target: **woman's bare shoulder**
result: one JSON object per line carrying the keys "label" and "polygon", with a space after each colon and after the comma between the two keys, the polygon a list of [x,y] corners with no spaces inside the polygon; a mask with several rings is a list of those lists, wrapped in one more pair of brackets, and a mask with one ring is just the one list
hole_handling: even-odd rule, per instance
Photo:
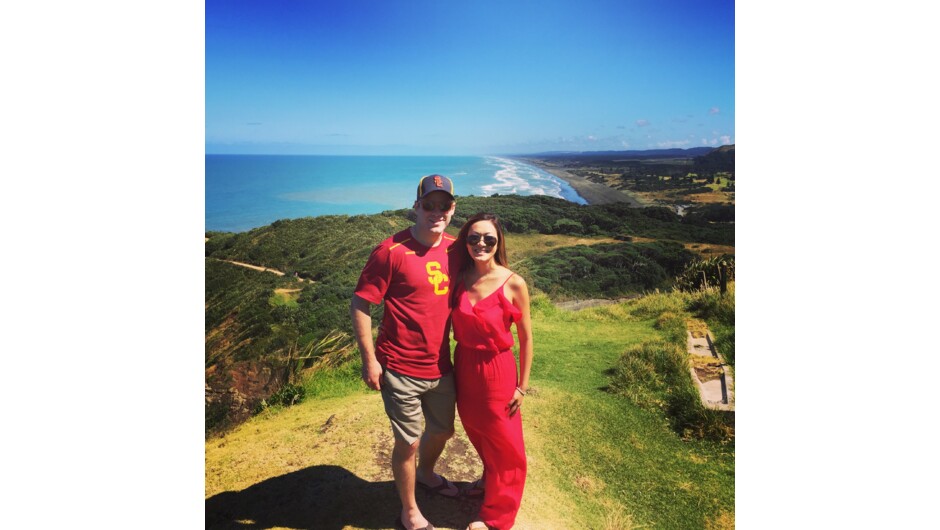
{"label": "woman's bare shoulder", "polygon": [[517,291],[525,287],[526,285],[525,279],[520,275],[511,271],[509,271],[511,275],[507,280],[507,284],[512,290]]}

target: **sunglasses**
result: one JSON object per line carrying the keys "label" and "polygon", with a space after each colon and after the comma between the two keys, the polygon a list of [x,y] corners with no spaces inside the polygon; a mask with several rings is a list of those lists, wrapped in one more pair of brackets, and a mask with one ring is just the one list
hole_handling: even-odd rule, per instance
{"label": "sunglasses", "polygon": [[482,239],[486,247],[491,247],[496,245],[498,241],[497,237],[490,235],[481,236],[477,234],[472,234],[467,237],[467,243],[470,245],[477,245]]}
{"label": "sunglasses", "polygon": [[454,203],[453,201],[447,201],[438,203],[428,200],[422,200],[420,203],[421,207],[426,211],[433,211],[436,209],[443,212],[447,212],[453,207]]}

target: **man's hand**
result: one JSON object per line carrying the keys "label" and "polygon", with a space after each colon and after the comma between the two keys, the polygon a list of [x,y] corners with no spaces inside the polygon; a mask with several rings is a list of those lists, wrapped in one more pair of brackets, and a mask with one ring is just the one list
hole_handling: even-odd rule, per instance
{"label": "man's hand", "polygon": [[382,366],[377,362],[369,362],[363,363],[362,372],[362,379],[368,387],[374,390],[381,390]]}
{"label": "man's hand", "polygon": [[362,379],[368,387],[374,390],[381,390],[381,384],[382,368],[375,356],[371,327],[370,303],[354,294],[350,308],[350,313],[353,328],[362,360]]}

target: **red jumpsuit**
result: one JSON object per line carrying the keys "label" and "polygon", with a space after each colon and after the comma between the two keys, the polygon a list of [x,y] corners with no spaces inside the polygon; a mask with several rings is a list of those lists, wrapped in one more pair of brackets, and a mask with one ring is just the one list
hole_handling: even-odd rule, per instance
{"label": "red jumpsuit", "polygon": [[472,306],[462,282],[458,282],[457,302],[452,314],[452,324],[457,344],[455,352],[455,382],[457,389],[457,409],[463,426],[482,461],[484,469],[484,495],[479,517],[487,525],[503,530],[507,530],[513,526],[521,501],[527,469],[520,410],[513,417],[509,417],[509,405],[517,385],[516,361],[511,348],[514,343],[510,325],[521,317],[521,312],[504,295],[502,285],[492,294]]}

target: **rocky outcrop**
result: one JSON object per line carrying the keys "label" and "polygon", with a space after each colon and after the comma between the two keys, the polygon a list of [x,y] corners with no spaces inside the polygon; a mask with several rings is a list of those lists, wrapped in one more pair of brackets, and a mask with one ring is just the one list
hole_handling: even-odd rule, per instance
{"label": "rocky outcrop", "polygon": [[223,430],[246,420],[261,401],[271,395],[281,387],[287,378],[287,369],[284,365],[278,366],[271,362],[261,361],[245,361],[228,364],[214,365],[205,370],[205,421],[207,433]]}

